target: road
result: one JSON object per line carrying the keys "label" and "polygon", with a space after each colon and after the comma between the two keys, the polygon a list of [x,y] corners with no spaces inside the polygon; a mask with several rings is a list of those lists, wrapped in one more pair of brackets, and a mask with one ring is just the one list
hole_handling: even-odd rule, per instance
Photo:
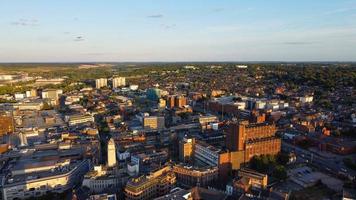
{"label": "road", "polygon": [[344,173],[351,177],[356,177],[356,171],[349,169],[344,165],[342,156],[335,155],[334,157],[324,157],[317,154],[313,152],[293,145],[282,141],[282,150],[288,152],[293,152],[297,155],[298,159],[301,159],[313,165],[323,171],[327,171],[332,174],[337,175],[341,174],[340,173],[344,174]]}

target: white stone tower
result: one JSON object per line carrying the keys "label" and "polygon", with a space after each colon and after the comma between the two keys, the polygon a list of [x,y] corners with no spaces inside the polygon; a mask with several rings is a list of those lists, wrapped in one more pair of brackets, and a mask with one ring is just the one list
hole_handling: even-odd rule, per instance
{"label": "white stone tower", "polygon": [[115,167],[116,165],[116,152],[115,143],[112,137],[108,142],[107,153],[107,166],[110,167]]}

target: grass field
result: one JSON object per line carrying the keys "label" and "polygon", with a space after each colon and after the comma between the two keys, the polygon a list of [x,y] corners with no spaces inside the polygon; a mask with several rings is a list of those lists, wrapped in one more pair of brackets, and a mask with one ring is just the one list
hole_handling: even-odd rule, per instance
{"label": "grass field", "polygon": [[314,200],[331,199],[335,199],[336,197],[336,192],[328,188],[324,185],[322,183],[318,183],[317,185],[303,189],[299,191],[292,192],[291,197],[290,199],[295,200]]}

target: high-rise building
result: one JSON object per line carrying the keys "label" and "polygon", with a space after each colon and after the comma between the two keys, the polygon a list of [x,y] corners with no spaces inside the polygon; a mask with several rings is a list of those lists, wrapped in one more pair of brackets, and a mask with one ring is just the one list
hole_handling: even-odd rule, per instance
{"label": "high-rise building", "polygon": [[186,104],[187,106],[187,101],[186,97],[185,97],[181,95],[180,96],[176,96],[175,101],[175,106],[179,108],[181,108],[185,106]]}
{"label": "high-rise building", "polygon": [[107,166],[110,167],[115,167],[116,165],[116,149],[114,140],[112,138],[108,141],[107,154]]}
{"label": "high-rise building", "polygon": [[28,145],[27,138],[26,134],[21,132],[20,134],[19,132],[20,146],[27,146]]}
{"label": "high-rise building", "polygon": [[51,103],[52,101],[54,105],[57,105],[59,102],[59,97],[63,94],[63,90],[59,89],[46,89],[42,91],[42,99],[47,99],[51,100]]}
{"label": "high-rise building", "polygon": [[96,88],[99,89],[103,87],[106,87],[107,85],[107,79],[105,78],[99,78],[101,79],[96,79]]}
{"label": "high-rise building", "polygon": [[266,154],[270,154],[274,155],[280,152],[281,144],[281,140],[275,136],[276,130],[276,126],[265,122],[263,123],[257,123],[251,124],[247,121],[242,121],[238,122],[234,122],[229,125],[229,129],[226,135],[226,146],[231,152],[238,151],[244,151],[244,162],[248,162],[253,156],[257,155]]}
{"label": "high-rise building", "polygon": [[167,97],[167,103],[168,108],[175,108],[173,107],[181,108],[185,106],[186,104],[187,106],[187,98],[185,96],[181,95],[171,95]]}
{"label": "high-rise building", "polygon": [[112,84],[113,88],[118,88],[122,86],[125,86],[126,85],[126,81],[125,77],[114,77],[112,80]]}
{"label": "high-rise building", "polygon": [[175,97],[177,96],[173,95],[171,95],[167,97],[167,104],[168,108],[174,108],[175,106]]}
{"label": "high-rise building", "polygon": [[179,141],[179,160],[182,162],[187,162],[192,160],[194,152],[195,140],[195,138],[190,138],[184,137],[183,140]]}

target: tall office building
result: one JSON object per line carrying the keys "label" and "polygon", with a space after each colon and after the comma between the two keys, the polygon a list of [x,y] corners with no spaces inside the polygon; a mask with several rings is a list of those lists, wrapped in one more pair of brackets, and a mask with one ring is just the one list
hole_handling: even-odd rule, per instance
{"label": "tall office building", "polygon": [[185,97],[181,95],[180,96],[176,96],[175,101],[175,106],[179,108],[181,108],[185,106],[186,104],[187,106],[187,101],[186,97]]}
{"label": "tall office building", "polygon": [[99,78],[101,79],[96,79],[96,88],[99,89],[103,87],[106,87],[107,85],[107,79],[105,78]]}
{"label": "tall office building", "polygon": [[27,138],[26,134],[21,132],[20,134],[19,132],[20,146],[27,146],[28,145]]}
{"label": "tall office building", "polygon": [[107,156],[107,161],[108,159],[107,166],[110,167],[115,167],[116,165],[116,152],[115,143],[113,139],[112,138],[108,141]]}
{"label": "tall office building", "polygon": [[114,77],[112,80],[113,89],[114,88],[118,88],[122,86],[125,86],[126,84],[126,82],[125,77]]}
{"label": "tall office building", "polygon": [[194,153],[195,139],[196,138],[192,138],[184,137],[183,140],[179,141],[179,160],[182,162],[186,162],[191,161]]}
{"label": "tall office building", "polygon": [[173,95],[171,95],[167,97],[167,104],[168,108],[174,108],[175,106],[175,97],[177,96]]}
{"label": "tall office building", "polygon": [[251,124],[247,121],[241,121],[239,122],[235,122],[229,125],[229,129],[226,136],[226,147],[232,152],[244,152],[244,162],[248,162],[252,157],[256,155],[269,154],[274,155],[280,152],[281,144],[281,140],[275,136],[276,131],[276,127],[274,124],[264,123],[257,123]]}
{"label": "tall office building", "polygon": [[171,95],[167,97],[167,100],[168,108],[175,108],[173,107],[181,108],[185,106],[186,104],[187,106],[187,98],[185,96],[181,95]]}
{"label": "tall office building", "polygon": [[46,89],[42,91],[42,99],[47,99],[51,100],[51,104],[53,105],[57,105],[59,103],[59,99],[62,94],[63,94],[63,90],[61,89]]}

